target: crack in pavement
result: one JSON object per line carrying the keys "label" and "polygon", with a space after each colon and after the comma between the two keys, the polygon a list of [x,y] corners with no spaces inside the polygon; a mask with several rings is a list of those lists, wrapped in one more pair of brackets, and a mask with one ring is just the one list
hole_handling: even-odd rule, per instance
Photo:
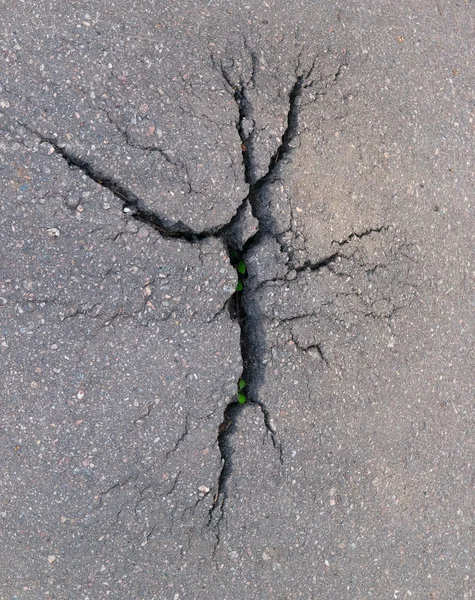
{"label": "crack in pavement", "polygon": [[[241,142],[242,158],[245,180],[249,187],[248,193],[229,222],[214,229],[200,232],[195,231],[181,221],[171,222],[148,208],[145,203],[124,184],[99,170],[93,164],[61,145],[55,137],[44,135],[22,122],[15,121],[43,143],[49,143],[53,149],[70,167],[80,169],[87,177],[108,190],[122,202],[123,212],[132,218],[154,228],[162,237],[179,239],[193,244],[211,238],[220,238],[227,251],[230,262],[235,268],[242,261],[246,262],[251,252],[271,238],[280,243],[274,216],[266,201],[267,188],[278,179],[281,166],[291,156],[294,140],[299,136],[299,117],[304,90],[313,84],[311,77],[316,65],[316,58],[306,72],[300,72],[300,55],[295,72],[295,80],[288,94],[287,122],[279,144],[272,155],[265,174],[257,178],[258,168],[254,145],[255,141],[256,124],[253,115],[253,107],[247,91],[256,87],[257,57],[251,53],[252,73],[247,81],[234,82],[222,62],[218,63],[212,58],[215,68],[219,69],[227,86],[231,89],[238,111],[236,126]],[[264,425],[278,454],[280,462],[283,465],[283,448],[277,437],[277,433],[267,406],[259,397],[259,389],[264,377],[265,366],[263,359],[265,340],[263,320],[255,293],[260,286],[246,286],[247,272],[243,276],[243,286],[232,294],[227,303],[230,316],[240,325],[240,337],[242,372],[248,404],[257,405],[261,411]],[[208,526],[213,529],[216,539],[215,554],[220,544],[220,524],[224,517],[227,497],[227,485],[233,469],[232,459],[233,451],[231,440],[236,428],[237,416],[246,405],[239,403],[237,392],[226,406],[218,432],[217,441],[221,458],[221,467],[208,517]],[[257,222],[257,231],[249,238],[243,240],[242,223],[250,209]],[[340,253],[336,252],[317,264],[305,263],[299,270],[317,270],[328,265],[338,257]],[[175,450],[188,433],[188,420],[183,435],[169,454]],[[333,83],[341,73],[341,64],[333,77]],[[142,148],[148,151],[161,149],[155,148]],[[164,160],[170,161],[170,157],[163,154]],[[325,90],[317,95],[324,95]]]}
{"label": "crack in pavement", "polygon": [[165,238],[179,238],[192,243],[209,237],[219,237],[219,228],[213,231],[196,232],[181,221],[171,222],[146,207],[145,203],[124,184],[105,174],[91,163],[70,151],[65,147],[60,145],[54,137],[44,135],[22,122],[17,123],[26,129],[26,130],[40,139],[42,143],[46,143],[51,145],[55,153],[62,157],[71,167],[80,169],[87,177],[108,190],[122,201],[124,212],[139,221],[153,227]]}
{"label": "crack in pavement", "polygon": [[[171,224],[154,212],[146,208],[142,200],[123,184],[98,170],[89,162],[71,152],[59,144],[55,138],[44,135],[22,122],[16,122],[27,131],[38,138],[41,143],[48,143],[59,156],[65,160],[70,167],[77,168],[93,181],[112,192],[123,203],[123,211],[130,217],[154,228],[162,237],[179,239],[193,244],[211,237],[221,239],[228,253],[231,264],[235,266],[245,255],[238,231],[249,202],[255,211],[255,203],[249,199],[256,194],[253,186],[262,186],[263,178],[251,185],[249,193],[244,199],[234,215],[228,223],[211,231],[195,232],[180,221]],[[231,472],[232,465],[231,458],[230,435],[234,432],[235,416],[241,407],[236,396],[226,407],[218,433],[217,442],[221,457],[221,468],[217,484],[217,489],[211,509],[209,523],[211,523],[213,513],[216,507],[224,508],[227,480]],[[252,356],[243,356],[243,349],[249,347],[247,336],[250,332],[242,333],[246,316],[241,294],[235,291],[230,298],[229,303],[234,297],[234,306],[239,315],[236,319],[241,328],[241,356],[243,364],[250,365],[242,371],[250,384],[252,380],[251,372]],[[262,411],[264,423],[271,436],[274,446],[278,448],[275,429],[272,424],[270,414],[265,404],[255,398],[249,398],[249,402],[258,405]],[[179,442],[183,441],[188,432],[187,428]],[[243,148],[243,158],[248,149]],[[286,152],[281,152],[280,160]],[[283,453],[279,448],[280,459]],[[167,454],[167,458],[175,448]],[[220,521],[223,514],[221,509]],[[240,115],[240,122],[244,116]]]}
{"label": "crack in pavement", "polygon": [[[242,261],[246,263],[251,252],[270,238],[277,239],[274,217],[266,202],[266,188],[278,179],[278,171],[284,161],[288,159],[293,149],[292,144],[299,133],[299,116],[302,94],[315,67],[316,59],[306,73],[298,74],[296,69],[294,83],[288,95],[287,123],[278,146],[272,155],[266,172],[262,177],[257,177],[257,163],[254,150],[255,122],[253,116],[253,107],[248,95],[249,86],[255,87],[255,71],[258,61],[252,60],[252,74],[247,83],[241,79],[238,83],[234,82],[222,62],[218,64],[212,56],[215,67],[219,67],[226,83],[233,91],[234,100],[238,108],[239,118],[236,125],[241,141],[245,179],[249,186],[249,193],[246,199],[258,224],[257,231],[243,245],[241,251],[235,241],[235,236],[230,235],[227,245],[231,261],[235,265]],[[259,397],[259,388],[263,380],[265,367],[262,354],[265,347],[265,337],[263,327],[263,320],[254,294],[256,290],[244,284],[235,294],[236,315],[241,327],[241,354],[243,365],[242,378],[246,385],[245,389],[249,403],[259,406],[266,429],[270,435],[274,447],[278,452],[280,463],[283,464],[283,448],[277,437],[277,433],[267,406]],[[209,525],[214,527],[216,538],[215,554],[220,543],[220,524],[224,518],[227,496],[227,484],[232,472],[232,459],[233,451],[231,440],[236,428],[236,417],[244,407],[235,399],[229,403],[224,412],[224,418],[219,431],[218,442],[222,459],[222,465],[217,488],[209,514]]]}
{"label": "crack in pavement", "polygon": [[[339,240],[334,240],[330,243],[333,245],[336,244],[340,246],[343,246],[348,244],[355,239],[361,239],[365,237],[374,233],[381,233],[389,230],[391,228],[386,225],[381,225],[380,227],[372,228],[368,228],[360,232],[353,232],[349,234],[346,238]],[[333,255],[338,257],[338,254]]]}
{"label": "crack in pavement", "polygon": [[[123,203],[123,212],[132,218],[155,229],[163,238],[176,238],[190,243],[194,243],[211,238],[222,239],[227,248],[226,238],[228,231],[235,226],[240,219],[247,200],[247,196],[242,202],[229,222],[208,230],[196,231],[188,226],[180,220],[173,222],[147,207],[145,202],[130,189],[126,185],[95,167],[92,162],[88,161],[61,145],[55,137],[43,134],[22,121],[15,120],[16,124],[22,127],[32,135],[38,138],[41,143],[49,144],[53,148],[54,152],[63,158],[70,167],[79,169],[91,180],[108,190]],[[143,150],[150,150],[148,147]]]}

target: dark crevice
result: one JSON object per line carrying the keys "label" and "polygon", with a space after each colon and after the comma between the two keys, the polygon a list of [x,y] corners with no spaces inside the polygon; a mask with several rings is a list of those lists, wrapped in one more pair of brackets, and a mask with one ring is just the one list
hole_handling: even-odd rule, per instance
{"label": "dark crevice", "polygon": [[234,293],[227,302],[227,307],[230,319],[234,321],[240,321],[240,303],[237,297],[237,293]]}
{"label": "dark crevice", "polygon": [[[22,122],[17,122],[30,133],[39,138],[40,142],[50,144],[56,153],[64,159],[70,167],[78,169],[93,181],[108,190],[122,202],[124,212],[130,217],[155,229],[162,237],[179,239],[190,243],[194,243],[211,238],[220,238],[224,241],[230,230],[234,230],[237,224],[241,221],[242,215],[245,210],[248,198],[244,199],[229,222],[221,226],[197,232],[181,221],[171,222],[147,207],[144,201],[121,182],[104,173],[90,162],[82,158],[58,143],[54,137],[44,135]],[[169,162],[170,158],[162,154],[165,160]]]}
{"label": "dark crevice", "polygon": [[[278,180],[282,165],[291,157],[294,142],[299,134],[299,116],[304,88],[311,84],[310,77],[315,67],[315,60],[307,74],[298,74],[300,56],[294,82],[288,94],[287,122],[279,144],[271,157],[265,174],[258,178],[258,165],[255,150],[256,123],[248,90],[256,88],[258,57],[251,52],[252,72],[248,81],[234,82],[228,69],[212,57],[213,63],[231,90],[238,110],[236,127],[241,143],[244,178],[249,187],[248,193],[229,222],[214,229],[197,232],[181,221],[171,223],[147,207],[145,202],[124,185],[58,143],[54,137],[45,136],[20,123],[26,129],[45,143],[49,143],[57,154],[63,158],[69,166],[80,169],[86,176],[111,192],[122,202],[124,211],[132,218],[156,229],[162,236],[194,243],[211,238],[219,238],[226,248],[230,262],[235,268],[241,263],[247,264],[253,252],[270,238],[278,240],[278,230],[268,198],[269,187]],[[266,404],[259,397],[259,391],[264,381],[266,345],[263,315],[256,296],[258,286],[251,272],[238,275],[242,287],[234,293],[215,317],[227,308],[230,315],[240,326],[240,344],[242,364],[242,377],[247,404],[257,405],[262,413],[263,423],[278,454],[280,461],[283,465],[283,450]],[[233,471],[233,451],[232,437],[236,430],[238,418],[246,404],[239,403],[237,392],[224,410],[223,419],[218,431],[217,442],[221,458],[221,467],[209,514],[208,525],[213,528],[216,539],[215,553],[220,543],[220,525],[225,516],[228,483]],[[250,209],[258,225],[256,232],[246,240],[243,235],[243,222]],[[335,253],[315,264],[307,262],[296,271],[309,269],[314,271],[329,265],[338,258],[339,254]],[[166,153],[157,147],[143,147],[144,151],[160,153],[164,160],[177,166],[181,166]],[[175,450],[188,434],[188,421],[184,433],[170,452]],[[173,493],[178,481],[179,473],[168,493]],[[318,345],[317,350],[325,360]]]}
{"label": "dark crevice", "polygon": [[[288,101],[287,124],[281,138],[281,142],[271,157],[266,173],[258,179],[256,174],[258,169],[254,151],[254,139],[255,123],[253,117],[253,108],[247,94],[248,87],[242,80],[235,84],[228,72],[220,62],[219,67],[225,81],[232,90],[239,116],[236,127],[241,140],[242,156],[246,182],[249,186],[249,193],[246,199],[258,224],[257,232],[240,247],[235,241],[239,236],[233,234],[233,227],[228,230],[228,235],[222,238],[226,244],[231,264],[236,265],[241,261],[247,264],[251,252],[270,237],[277,238],[275,219],[267,202],[267,187],[278,179],[280,165],[291,155],[294,140],[298,136],[299,126],[299,112],[304,84],[314,67],[305,75],[298,75],[289,93]],[[259,406],[263,416],[263,421],[274,447],[278,452],[280,463],[283,464],[283,450],[266,404],[259,399],[259,390],[264,380],[265,365],[263,361],[266,349],[264,322],[259,305],[255,296],[256,286],[246,272],[242,279],[242,290],[235,293],[229,305],[233,316],[241,327],[241,355],[243,367],[242,378],[246,384],[244,390],[246,394],[247,403]],[[225,515],[225,508],[227,496],[227,485],[232,472],[233,464],[232,460],[233,450],[231,440],[236,428],[236,421],[244,406],[233,399],[226,408],[217,441],[220,451],[222,464],[216,491],[209,514],[209,524],[214,527],[218,548],[220,539],[219,526]],[[255,86],[255,71],[257,63],[253,58],[253,74],[249,81]],[[235,228],[239,226],[240,216],[236,215]]]}
{"label": "dark crevice", "polygon": [[315,344],[315,345],[310,346],[306,349],[309,350],[315,349],[318,353],[322,361],[328,366],[329,363],[320,345],[319,344]]}
{"label": "dark crevice", "polygon": [[292,150],[292,143],[297,136],[299,119],[300,101],[306,76],[300,74],[289,92],[289,107],[287,117],[287,126],[282,136],[280,145],[271,158],[267,172],[258,182],[261,186],[267,184],[274,176],[281,160],[285,159],[289,155]]}
{"label": "dark crevice", "polygon": [[218,522],[223,518],[224,506],[226,499],[226,484],[232,470],[232,456],[233,452],[231,444],[231,439],[236,427],[236,416],[242,407],[236,400],[232,400],[225,408],[223,420],[219,427],[217,441],[221,457],[221,468],[218,480],[217,490],[213,498],[213,505],[209,512],[209,525],[212,522],[214,510],[219,505],[221,509],[221,513],[218,518]]}
{"label": "dark crevice", "polygon": [[29,129],[29,131],[39,137],[42,143],[47,143],[51,145],[56,153],[64,159],[70,167],[75,167],[82,171],[87,177],[108,190],[122,201],[124,211],[133,218],[155,228],[164,237],[170,237],[182,239],[189,242],[194,242],[209,237],[211,233],[196,232],[180,221],[171,223],[157,215],[154,211],[147,208],[141,199],[122,183],[103,173],[89,162],[73,153],[62,146],[52,137],[45,136]]}

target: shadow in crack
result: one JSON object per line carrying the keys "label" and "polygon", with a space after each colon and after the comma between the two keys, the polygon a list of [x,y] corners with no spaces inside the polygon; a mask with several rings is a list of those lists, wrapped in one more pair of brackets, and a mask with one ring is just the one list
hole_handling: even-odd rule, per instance
{"label": "shadow in crack", "polygon": [[[283,460],[282,449],[265,402],[260,397],[260,390],[264,382],[265,372],[266,337],[261,309],[255,294],[252,274],[248,278],[247,265],[249,255],[269,238],[277,239],[278,230],[268,197],[269,186],[278,180],[282,164],[290,158],[293,140],[298,136],[299,114],[303,89],[314,68],[315,62],[306,74],[296,74],[295,82],[289,93],[289,106],[287,114],[287,124],[280,143],[271,158],[266,173],[257,179],[257,163],[254,153],[254,128],[253,107],[248,97],[247,84],[242,80],[234,83],[221,62],[220,67],[224,79],[231,89],[239,111],[239,119],[236,125],[242,144],[243,163],[246,181],[249,186],[249,194],[241,206],[250,205],[253,217],[258,221],[258,231],[243,243],[241,235],[242,221],[245,217],[244,210],[238,212],[225,233],[221,238],[226,245],[231,264],[236,268],[238,275],[238,287],[229,306],[231,315],[238,322],[241,332],[240,340],[243,369],[242,379],[245,384],[246,402],[260,406],[265,426],[271,437],[274,446],[278,451],[281,464]],[[238,389],[236,395],[226,408],[217,441],[220,449],[222,464],[217,489],[209,515],[209,525],[213,524],[219,541],[219,525],[224,517],[228,480],[232,472],[232,449],[231,438],[236,428],[236,419],[244,404],[238,403]],[[254,72],[249,81],[254,85]]]}

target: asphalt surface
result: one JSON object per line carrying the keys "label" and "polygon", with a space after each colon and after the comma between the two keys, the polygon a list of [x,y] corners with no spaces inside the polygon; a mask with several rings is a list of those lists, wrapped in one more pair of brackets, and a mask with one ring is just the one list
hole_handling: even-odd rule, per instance
{"label": "asphalt surface", "polygon": [[[0,401],[0,599],[144,599],[466,600],[475,596],[474,539],[474,240],[475,9],[470,1],[308,3],[275,1],[137,2],[46,3],[35,0],[1,5],[0,146],[0,343],[2,370]],[[238,401],[238,380],[246,402]]]}

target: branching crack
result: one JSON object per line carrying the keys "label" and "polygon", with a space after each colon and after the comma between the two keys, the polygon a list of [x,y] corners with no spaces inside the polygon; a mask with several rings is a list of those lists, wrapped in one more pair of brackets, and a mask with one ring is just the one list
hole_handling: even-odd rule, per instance
{"label": "branching crack", "polygon": [[280,463],[283,465],[284,464],[282,443],[278,441],[277,436],[277,432],[275,427],[272,421],[269,411],[264,403],[259,401],[254,401],[261,409],[265,426],[270,435],[274,448],[278,450]]}
{"label": "branching crack", "polygon": [[301,343],[296,339],[292,332],[291,338],[296,347],[300,350],[306,353],[315,353],[315,356],[318,356],[324,364],[328,367],[330,363],[328,359],[322,349],[321,344],[314,344],[306,345]]}
{"label": "branching crack", "polygon": [[[245,401],[260,407],[264,425],[278,454],[280,463],[284,462],[283,449],[267,406],[259,397],[259,389],[264,379],[265,364],[262,357],[266,347],[263,318],[256,293],[258,286],[239,265],[246,265],[252,252],[270,238],[279,241],[274,215],[266,199],[268,188],[279,178],[282,165],[291,158],[295,141],[299,135],[299,121],[303,92],[314,84],[311,76],[316,66],[316,58],[308,71],[302,73],[299,56],[293,84],[289,90],[285,129],[264,174],[259,177],[257,154],[255,147],[257,127],[249,91],[257,87],[258,57],[246,46],[251,58],[252,72],[249,78],[234,81],[228,69],[212,56],[213,63],[231,90],[238,112],[236,127],[241,142],[242,160],[245,180],[249,188],[248,193],[229,222],[212,230],[197,232],[181,221],[171,222],[147,207],[146,203],[125,185],[58,142],[56,137],[43,135],[24,124],[20,124],[44,143],[50,144],[56,154],[63,158],[70,167],[77,168],[87,177],[109,191],[122,202],[123,210],[129,217],[153,227],[160,235],[192,243],[211,238],[220,238],[227,250],[230,262],[240,273],[239,286],[226,305],[233,308],[241,332],[240,339]],[[216,440],[221,458],[221,466],[209,513],[208,524],[216,536],[215,553],[220,544],[220,526],[225,516],[228,482],[233,470],[233,452],[232,437],[235,431],[238,416],[245,405],[237,392],[225,409]],[[185,170],[186,182],[190,184],[186,167],[162,148],[136,144],[126,129],[118,128],[128,144],[148,152],[158,152],[168,164]],[[247,240],[243,240],[240,230],[249,207],[258,224],[256,232]],[[297,271],[311,270],[315,271],[328,266],[340,256],[336,252],[316,263],[305,262]],[[176,451],[189,433],[189,422],[187,416],[184,431],[166,457]],[[123,487],[131,478],[115,484],[99,495],[99,501],[117,487]],[[353,238],[367,235],[370,231],[351,235],[348,239],[334,242],[341,246]],[[180,476],[179,472],[166,494],[173,494]],[[134,425],[151,415],[152,407],[148,407],[148,412],[134,421]],[[327,362],[320,346],[315,347],[324,362]],[[155,525],[147,535],[147,540],[154,533]],[[334,77],[335,81],[340,73],[340,67]],[[141,491],[139,501],[144,497]]]}
{"label": "branching crack", "polygon": [[[270,237],[277,239],[274,217],[266,202],[265,197],[268,186],[277,180],[281,164],[291,156],[293,144],[299,133],[299,117],[302,93],[315,66],[315,60],[308,73],[297,74],[288,96],[287,123],[279,144],[272,155],[266,173],[259,178],[255,150],[255,139],[256,125],[253,115],[253,108],[247,90],[256,86],[257,57],[251,55],[253,72],[248,81],[234,81],[222,62],[213,61],[216,68],[220,70],[224,80],[232,90],[239,117],[235,125],[241,140],[242,158],[246,181],[249,186],[249,193],[244,202],[249,202],[258,226],[256,233],[248,239],[241,249],[234,241],[237,236],[230,235],[226,240],[231,264],[247,263],[251,252]],[[243,365],[242,379],[245,383],[247,402],[258,405],[262,413],[264,424],[278,453],[280,464],[284,463],[282,443],[277,439],[277,432],[266,404],[259,397],[259,388],[262,382],[265,368],[261,356],[265,343],[262,319],[255,294],[257,288],[247,284],[247,273],[240,288],[235,294],[234,304],[241,331],[241,354]],[[227,498],[227,485],[233,469],[233,450],[231,439],[235,430],[237,417],[243,407],[235,398],[226,407],[217,440],[221,456],[221,469],[209,516],[209,525],[213,526],[216,537],[215,552],[220,544],[220,525],[224,518]],[[335,261],[339,253],[335,253],[317,265],[307,264],[302,268],[316,270]],[[242,214],[238,211],[234,225],[238,226]]]}
{"label": "branching crack", "polygon": [[[53,148],[54,152],[63,158],[70,167],[79,169],[90,179],[109,191],[121,201],[124,213],[134,219],[155,229],[162,237],[180,239],[190,243],[194,243],[211,238],[224,238],[229,230],[234,227],[239,217],[240,212],[247,199],[245,198],[230,221],[221,226],[201,231],[194,230],[181,221],[171,222],[147,207],[145,202],[123,183],[104,173],[91,162],[79,156],[64,146],[60,145],[55,137],[47,136],[32,128],[25,123],[17,121],[20,126],[39,139],[41,143],[47,143]],[[156,147],[144,147],[140,149],[160,152],[166,161],[176,166],[180,166],[186,170],[185,166],[173,160],[168,153]],[[189,186],[189,178],[187,173],[187,182]]]}
{"label": "branching crack", "polygon": [[174,159],[171,154],[162,148],[156,145],[151,145],[141,144],[134,141],[127,127],[120,126],[110,115],[108,111],[106,113],[109,121],[125,139],[127,145],[133,148],[148,152],[156,152],[165,159],[166,162],[177,168],[185,169],[184,165],[179,161]]}

